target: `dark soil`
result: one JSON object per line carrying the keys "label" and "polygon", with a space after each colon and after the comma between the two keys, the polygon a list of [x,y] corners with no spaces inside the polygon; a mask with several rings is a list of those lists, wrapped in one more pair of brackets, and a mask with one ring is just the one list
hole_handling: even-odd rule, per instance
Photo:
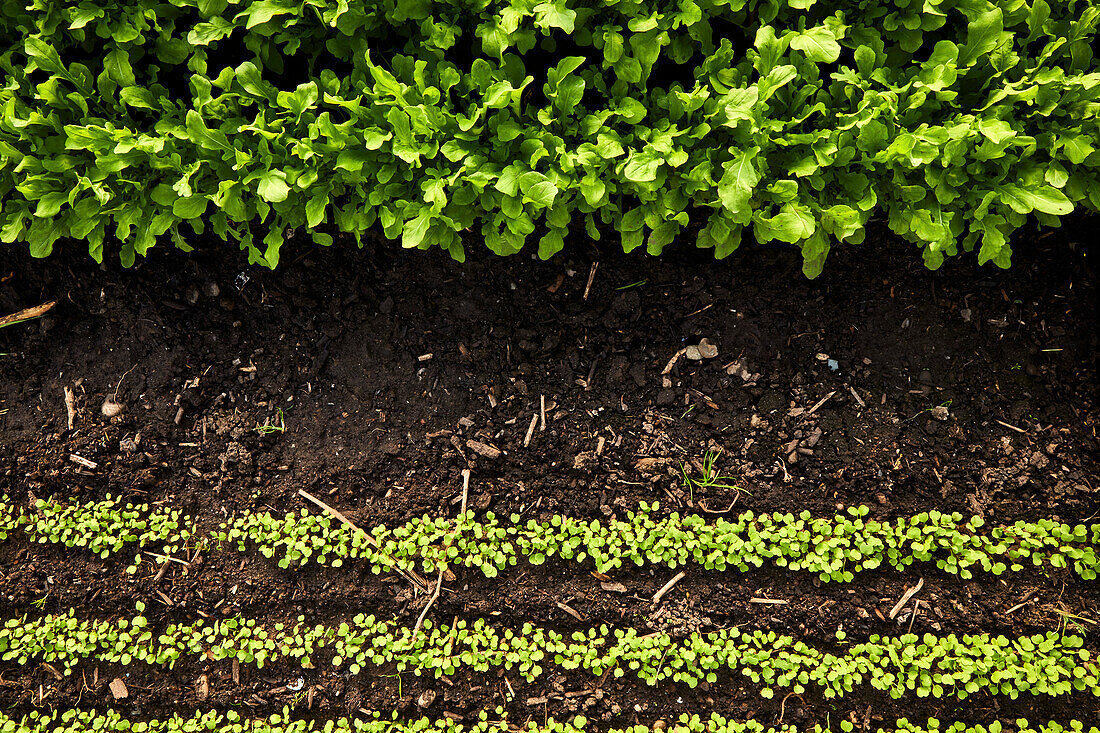
{"label": "dark soil", "polygon": [[[1014,269],[1002,272],[961,258],[929,273],[904,243],[835,250],[822,278],[808,283],[791,251],[756,248],[717,263],[697,253],[602,257],[584,297],[595,257],[553,261],[477,256],[459,267],[438,253],[404,252],[387,245],[302,250],[275,272],[248,267],[237,253],[158,251],[131,271],[64,254],[42,263],[8,247],[0,274],[0,316],[53,299],[59,303],[45,318],[0,331],[0,492],[17,501],[102,499],[171,504],[209,526],[244,510],[315,511],[297,492],[308,490],[363,526],[457,513],[464,468],[473,472],[468,501],[475,510],[546,519],[556,513],[603,520],[657,499],[663,512],[832,511],[866,503],[875,517],[890,518],[933,509],[981,515],[994,524],[1047,517],[1072,522],[1100,522],[1097,291],[1093,219],[1018,246]],[[362,708],[470,717],[503,704],[515,722],[582,713],[605,726],[670,719],[686,711],[806,725],[845,717],[871,729],[900,717],[971,721],[1100,719],[1100,699],[1089,696],[896,701],[867,689],[830,702],[816,693],[763,700],[756,686],[728,676],[698,689],[551,671],[530,685],[507,673],[434,680],[375,668],[354,676],[277,664],[263,670],[192,660],[172,670],[83,663],[73,677],[58,681],[48,668],[0,663],[0,706],[17,708],[115,705],[135,718],[230,705],[263,716],[290,704],[299,714],[333,718]],[[928,565],[859,575],[852,584],[821,583],[808,574],[766,569],[744,574],[693,569],[656,607],[649,599],[675,572],[649,567],[613,574],[627,592],[608,591],[583,563],[508,568],[497,580],[460,570],[428,615],[438,622],[484,616],[503,626],[541,625],[567,631],[605,624],[687,633],[735,625],[775,630],[827,649],[841,626],[855,639],[906,632],[1028,634],[1063,628],[1082,634],[1095,654],[1100,585],[1061,570],[959,579]],[[140,599],[153,623],[240,612],[260,619],[338,622],[362,611],[414,621],[426,602],[395,577],[377,578],[364,567],[283,569],[254,553],[216,552],[160,573],[149,563],[133,578],[122,572],[133,555],[108,560],[15,537],[0,545],[0,617],[75,610],[85,617],[129,616]],[[718,487],[685,488],[683,467],[696,476],[709,451],[724,479]],[[663,375],[675,353],[704,339],[718,347],[716,359],[681,358]],[[921,577],[920,610],[887,617],[899,597]],[[127,680],[129,698],[113,700],[107,684],[118,675]],[[74,389],[76,416],[69,430],[64,388]],[[122,407],[113,419],[100,412],[109,397]],[[438,698],[423,710],[417,700],[430,687]],[[282,416],[286,432],[257,431]],[[72,454],[98,464],[89,471]]]}

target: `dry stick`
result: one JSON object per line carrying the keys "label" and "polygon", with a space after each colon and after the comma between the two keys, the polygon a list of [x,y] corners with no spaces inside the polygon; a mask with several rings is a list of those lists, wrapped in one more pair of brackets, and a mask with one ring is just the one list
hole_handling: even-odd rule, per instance
{"label": "dry stick", "polygon": [[835,395],[835,391],[831,391],[808,410],[805,414],[810,415],[817,411],[821,407],[830,399]]}
{"label": "dry stick", "polygon": [[445,567],[440,569],[433,594],[426,604],[419,617],[413,630],[412,636],[412,640],[415,641],[417,637],[427,613],[430,608],[438,598],[440,594]]}
{"label": "dry stick", "polygon": [[781,605],[785,605],[789,603],[789,601],[781,599],[773,599],[754,597],[750,599],[750,603],[760,604]]}
{"label": "dry stick", "polygon": [[461,514],[465,515],[467,504],[469,487],[471,475],[470,469],[463,469],[462,473],[463,483],[463,488],[461,504]]}
{"label": "dry stick", "polygon": [[674,586],[683,579],[686,575],[685,571],[681,571],[664,585],[664,586],[653,595],[652,600],[653,604],[659,602],[662,597]]}
{"label": "dry stick", "polygon": [[583,300],[586,301],[589,295],[599,263],[597,261],[592,264],[583,296]]}
{"label": "dry stick", "polygon": [[915,619],[919,612],[919,608],[921,601],[918,599],[914,599],[914,608],[912,612],[907,634],[912,632],[913,625],[915,621]]}
{"label": "dry stick", "polygon": [[75,406],[75,395],[73,391],[69,386],[63,387],[65,408],[66,406],[68,430],[72,430],[74,427],[76,415]]}
{"label": "dry stick", "polygon": [[[361,535],[376,549],[381,550],[375,538],[357,526],[341,513],[335,509],[304,490],[300,489],[298,493]],[[395,571],[400,575],[422,589],[426,589],[429,587],[426,581],[413,570],[406,571],[399,566],[395,560],[383,554],[383,558],[390,562]]]}
{"label": "dry stick", "polygon": [[28,308],[6,316],[0,317],[0,328],[42,316],[57,304],[55,300],[38,306]]}
{"label": "dry stick", "polygon": [[855,389],[855,388],[849,385],[849,390],[861,408],[865,408],[866,404]]}
{"label": "dry stick", "polygon": [[1022,434],[1026,434],[1028,431],[1018,427],[1005,422],[998,419],[994,419],[998,424]]}
{"label": "dry stick", "polygon": [[545,395],[540,395],[540,431],[545,431],[546,427],[546,404]]}
{"label": "dry stick", "polygon": [[895,618],[907,602],[922,588],[924,583],[923,578],[921,578],[916,585],[906,591],[901,598],[893,608],[889,614],[891,620]]}
{"label": "dry stick", "polygon": [[539,418],[538,414],[533,415],[523,442],[525,448],[529,446],[536,428]]}

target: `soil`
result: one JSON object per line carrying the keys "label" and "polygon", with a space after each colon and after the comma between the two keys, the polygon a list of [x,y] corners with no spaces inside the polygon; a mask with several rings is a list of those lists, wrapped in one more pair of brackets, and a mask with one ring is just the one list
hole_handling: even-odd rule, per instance
{"label": "soil", "polygon": [[[838,248],[818,281],[803,279],[797,255],[786,249],[747,248],[721,263],[687,250],[656,259],[585,250],[555,261],[475,255],[461,267],[437,252],[407,252],[381,242],[323,250],[303,245],[275,273],[247,266],[241,254],[211,247],[188,255],[162,248],[131,270],[93,264],[77,252],[38,262],[9,247],[0,270],[0,315],[56,299],[57,305],[41,319],[0,330],[0,490],[14,501],[122,499],[175,506],[208,527],[244,510],[315,511],[298,490],[318,496],[362,526],[458,513],[464,469],[472,473],[468,502],[475,511],[543,519],[559,513],[593,520],[620,516],[644,501],[710,518],[748,510],[830,512],[865,503],[875,518],[892,518],[935,509],[1006,523],[1020,519],[1095,522],[1100,514],[1096,291],[1094,217],[1017,243],[1014,269],[1002,272],[960,257],[929,273],[909,246],[879,234],[874,246]],[[281,664],[259,670],[193,659],[173,669],[82,663],[74,676],[58,680],[48,667],[0,662],[0,706],[20,710],[114,705],[133,718],[232,707],[263,717],[290,705],[297,715],[330,718],[367,709],[470,719],[502,705],[515,723],[582,713],[603,727],[674,719],[684,712],[810,725],[844,718],[870,730],[901,717],[966,721],[1100,719],[1100,700],[1092,696],[1010,698],[982,693],[966,700],[893,699],[865,688],[831,701],[816,693],[763,699],[758,686],[729,675],[697,688],[550,670],[530,685],[507,672],[434,679],[377,667],[349,677],[322,663],[312,671]],[[511,567],[495,579],[459,570],[427,616],[439,623],[482,616],[512,628],[527,622],[567,631],[603,624],[684,634],[730,626],[769,629],[833,649],[838,627],[855,640],[904,632],[1026,634],[1062,629],[1082,634],[1095,655],[1100,586],[1065,571],[1032,570],[965,581],[922,563],[905,571],[863,572],[850,584],[822,583],[808,574],[775,570],[720,573],[694,568],[656,606],[649,599],[675,572],[651,566],[612,574],[626,592],[609,591],[583,562]],[[260,619],[337,623],[362,611],[414,621],[426,604],[396,577],[376,577],[363,567],[282,569],[255,553],[219,552],[127,576],[128,553],[102,561],[85,552],[32,544],[17,535],[0,545],[0,617],[68,611],[99,618],[129,616],[140,599],[152,624],[239,612]],[[717,485],[685,487],[683,471],[698,478],[708,455],[723,478]],[[920,578],[919,606],[888,619],[890,608]],[[130,696],[115,701],[108,683],[124,678]],[[64,388],[76,395],[70,429]],[[106,418],[103,403],[118,403],[119,414]]]}

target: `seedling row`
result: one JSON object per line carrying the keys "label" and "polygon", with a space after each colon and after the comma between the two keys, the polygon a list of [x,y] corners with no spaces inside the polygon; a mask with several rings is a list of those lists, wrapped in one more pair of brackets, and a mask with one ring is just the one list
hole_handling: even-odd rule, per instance
{"label": "seedling row", "polygon": [[[852,507],[831,517],[813,517],[809,514],[745,512],[733,519],[719,518],[711,524],[698,515],[654,515],[660,506],[645,503],[622,519],[589,522],[556,515],[548,523],[513,515],[506,520],[489,513],[478,521],[471,511],[454,519],[422,517],[391,529],[380,525],[366,535],[329,516],[301,510],[280,516],[266,512],[249,513],[226,522],[210,532],[199,531],[194,520],[171,508],[124,504],[110,497],[102,501],[68,504],[38,501],[29,512],[6,501],[0,504],[0,540],[21,529],[32,541],[87,548],[105,558],[131,545],[172,556],[185,548],[246,551],[254,548],[286,569],[313,562],[335,566],[354,560],[369,563],[375,573],[399,570],[434,572],[444,565],[474,567],[490,577],[523,559],[538,565],[552,558],[592,563],[600,573],[649,563],[674,568],[693,564],[709,570],[746,570],[766,564],[815,573],[824,581],[851,582],[856,573],[881,567],[903,569],[915,563],[933,562],[943,570],[969,580],[977,570],[998,575],[1028,566],[1070,569],[1084,580],[1097,577],[1100,524],[1073,525],[1044,519],[989,527],[980,517],[934,511],[888,521],[870,520],[867,506]],[[135,573],[143,558],[140,551],[128,570]]]}
{"label": "seedling row", "polygon": [[841,697],[864,684],[898,698],[910,693],[923,697],[962,699],[980,691],[1016,698],[1025,694],[1055,696],[1084,691],[1100,696],[1097,664],[1079,636],[1054,632],[1014,638],[985,634],[940,636],[907,634],[896,637],[871,636],[865,641],[848,644],[844,632],[837,631],[833,644],[845,650],[836,653],[819,650],[791,637],[758,630],[723,629],[676,639],[664,632],[640,633],[635,629],[601,626],[566,634],[527,624],[518,629],[493,627],[483,619],[436,626],[427,620],[418,628],[361,614],[337,625],[307,624],[301,616],[296,624],[265,624],[240,616],[153,628],[143,615],[111,621],[82,619],[70,613],[8,620],[0,631],[0,658],[23,665],[35,660],[52,664],[69,675],[82,660],[128,664],[142,662],[169,667],[188,660],[235,660],[260,667],[282,660],[309,669],[324,664],[356,674],[370,666],[393,665],[399,671],[440,678],[462,669],[483,672],[503,667],[531,683],[550,668],[583,671],[594,675],[635,676],[651,685],[671,681],[694,687],[704,680],[712,684],[728,672],[761,686],[761,696],[771,698],[777,688],[800,693],[813,686],[827,697]]}
{"label": "seedling row", "polygon": [[[580,715],[565,723],[550,718],[541,725],[532,721],[523,726],[510,725],[505,712],[499,708],[493,712],[483,711],[477,721],[460,723],[447,718],[401,720],[394,714],[387,716],[375,712],[369,716],[331,720],[295,719],[288,710],[260,719],[245,718],[235,711],[200,711],[189,717],[174,715],[170,718],[132,721],[116,711],[75,710],[44,712],[33,711],[19,719],[0,713],[0,733],[81,733],[92,730],[108,733],[516,733],[591,733],[597,728]],[[833,727],[818,726],[800,729],[790,724],[770,728],[755,720],[740,721],[713,714],[709,716],[683,714],[664,729],[642,725],[606,729],[606,733],[657,733],[662,730],[674,733],[851,733],[855,726],[846,720]],[[1007,724],[995,722],[987,726],[945,723],[932,718],[922,724],[899,718],[892,727],[880,728],[877,733],[1100,733],[1100,729],[1075,720],[1064,724],[1056,722],[1033,725],[1023,718]]]}

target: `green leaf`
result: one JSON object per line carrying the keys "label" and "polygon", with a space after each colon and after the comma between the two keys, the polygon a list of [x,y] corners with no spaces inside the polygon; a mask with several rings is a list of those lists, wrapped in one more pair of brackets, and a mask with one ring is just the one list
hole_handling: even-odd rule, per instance
{"label": "green leaf", "polygon": [[741,150],[735,151],[733,159],[724,166],[724,173],[718,187],[719,198],[724,208],[733,213],[745,212],[749,206],[753,190],[762,176],[753,162],[760,149],[754,147],[747,150]]}
{"label": "green leaf", "polygon": [[535,23],[537,27],[545,29],[552,28],[558,28],[568,33],[573,34],[577,12],[565,7],[564,0],[558,0],[558,2],[543,2],[537,5],[533,9],[535,16]]}
{"label": "green leaf", "polygon": [[286,176],[284,172],[280,170],[273,170],[265,173],[259,177],[258,193],[266,202],[273,203],[281,202],[287,199],[290,189],[286,182]]}
{"label": "green leaf", "polygon": [[791,48],[802,52],[811,61],[819,63],[833,63],[839,58],[841,47],[831,32],[823,26],[818,26],[802,32],[792,37],[790,41]]}
{"label": "green leaf", "polygon": [[422,211],[418,216],[406,222],[402,232],[401,246],[408,249],[419,247],[423,241],[431,224],[431,214],[427,211]]}
{"label": "green leaf", "polygon": [[181,219],[188,220],[196,219],[202,216],[206,209],[209,200],[206,196],[199,194],[186,197],[178,198],[173,204],[172,209],[172,213]]}
{"label": "green leaf", "polygon": [[1065,215],[1073,212],[1073,204],[1061,191],[1051,186],[1032,184],[1027,188],[1013,184],[1008,184],[997,188],[1002,200],[1018,213],[1027,214],[1036,211],[1054,215]]}
{"label": "green leaf", "polygon": [[779,214],[770,218],[756,216],[754,230],[759,240],[764,241],[777,240],[789,243],[796,243],[810,238],[814,233],[816,228],[814,218],[808,209],[800,205],[788,203],[783,205]]}
{"label": "green leaf", "polygon": [[965,68],[970,66],[978,59],[988,54],[996,48],[1000,42],[1000,36],[1004,32],[1002,11],[998,6],[982,14],[968,24],[967,43],[960,49],[959,68]]}
{"label": "green leaf", "polygon": [[312,228],[318,226],[324,219],[325,209],[328,202],[328,192],[317,194],[308,200],[305,206],[307,225]]}
{"label": "green leaf", "polygon": [[651,150],[633,151],[623,166],[623,175],[627,180],[637,183],[643,183],[655,181],[657,172],[663,160],[660,155]]}
{"label": "green leaf", "polygon": [[134,86],[129,86],[122,89],[119,94],[121,100],[126,104],[132,107],[151,109],[157,109],[153,94],[149,90],[142,87]]}
{"label": "green leaf", "polygon": [[1082,164],[1095,149],[1089,137],[1085,135],[1080,135],[1072,137],[1066,138],[1061,138],[1062,147],[1071,163],[1078,165]]}

